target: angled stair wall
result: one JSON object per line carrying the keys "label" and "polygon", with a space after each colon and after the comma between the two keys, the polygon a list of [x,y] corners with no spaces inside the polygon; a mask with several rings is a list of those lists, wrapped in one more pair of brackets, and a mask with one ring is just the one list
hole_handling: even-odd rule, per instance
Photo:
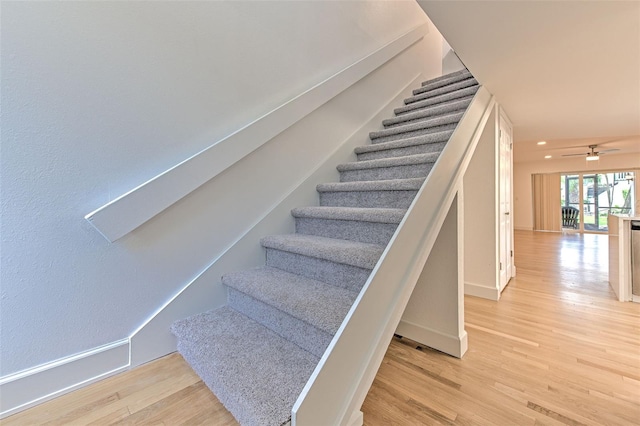
{"label": "angled stair wall", "polygon": [[[313,400],[313,385],[306,381],[312,374],[318,379],[318,362],[324,354],[322,368],[331,360],[341,330],[350,323],[342,319],[353,315],[355,306],[362,306],[363,286],[371,286],[377,275],[370,272],[380,267],[379,258],[388,256],[391,245],[385,249],[390,240],[398,239],[397,226],[407,221],[406,208],[415,209],[413,199],[418,191],[424,192],[424,182],[438,160],[441,152],[472,99],[477,83],[469,74],[459,73],[428,83],[438,86],[430,90],[420,90],[404,102],[410,104],[430,103],[405,111],[402,107],[396,110],[397,118],[386,121],[384,130],[370,133],[371,145],[356,148],[357,161],[337,165],[341,182],[318,185],[320,206],[295,208],[292,212],[296,225],[296,234],[265,236],[261,242],[266,251],[266,265],[255,269],[224,274],[223,282],[228,288],[228,306],[176,322],[171,328],[179,340],[178,349],[218,397],[242,424],[282,424],[290,419],[293,405],[306,383],[305,394]],[[373,323],[379,322],[392,333],[395,326],[385,318],[375,318]],[[358,398],[351,395],[341,403],[349,405]],[[294,409],[294,414],[305,416],[304,401],[302,411]],[[370,341],[379,352],[379,338]],[[394,309],[401,314],[403,307],[401,302]],[[404,114],[411,117],[404,121],[396,120]],[[297,417],[299,425],[308,422]],[[454,176],[460,172],[455,167]]]}

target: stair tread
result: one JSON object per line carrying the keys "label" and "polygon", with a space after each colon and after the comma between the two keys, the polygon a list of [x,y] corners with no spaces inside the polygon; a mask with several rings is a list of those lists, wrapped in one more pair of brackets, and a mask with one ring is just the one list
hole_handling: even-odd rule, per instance
{"label": "stair tread", "polygon": [[311,235],[297,234],[286,234],[284,235],[273,235],[264,237],[260,240],[264,247],[303,255],[328,260],[334,262],[358,267],[366,269],[373,269],[381,255],[385,247],[377,244],[364,243],[346,240],[335,239]]}
{"label": "stair tread", "polygon": [[340,164],[337,167],[337,171],[362,170],[367,169],[402,166],[407,165],[412,165],[424,163],[432,163],[436,161],[440,153],[427,153],[425,154],[418,154],[399,157],[394,157],[371,160],[358,161]]}
{"label": "stair tread", "polygon": [[354,149],[355,154],[361,154],[371,152],[387,150],[396,148],[400,148],[431,143],[442,142],[448,141],[454,131],[452,130],[430,133],[423,135],[411,137],[405,139],[401,139],[388,142],[359,146]]}
{"label": "stair tread", "polygon": [[399,224],[402,220],[406,212],[406,209],[386,208],[374,208],[344,207],[314,206],[308,207],[296,208],[292,210],[292,215],[297,218],[313,218],[322,219],[345,220],[384,223]]}
{"label": "stair tread", "polygon": [[429,81],[423,82],[421,87],[413,90],[413,94],[416,95],[431,90],[435,88],[442,87],[451,84],[455,82],[465,80],[474,76],[466,69],[461,72],[457,72],[452,74],[443,75],[441,79],[436,81]]}
{"label": "stair tread", "polygon": [[377,139],[382,137],[395,135],[442,125],[450,124],[459,122],[465,111],[454,112],[413,123],[409,123],[373,132],[369,134],[371,140]]}
{"label": "stair tread", "polygon": [[464,68],[463,69],[439,76],[422,82],[421,85],[424,86],[430,83],[438,82],[449,78],[457,76],[462,74],[469,73],[469,69]]}
{"label": "stair tread", "polygon": [[461,89],[469,87],[478,85],[478,81],[473,77],[459,81],[443,86],[424,91],[421,93],[410,97],[404,100],[404,104],[408,104],[420,101],[429,98],[452,92]]}
{"label": "stair tread", "polygon": [[473,98],[473,96],[468,96],[443,104],[435,105],[416,112],[406,114],[388,119],[383,120],[383,126],[388,127],[398,125],[405,122],[435,116],[442,115],[447,112],[461,110],[465,110],[468,106]]}
{"label": "stair tread", "polygon": [[229,307],[223,307],[175,322],[172,326],[172,331],[178,338],[180,352],[223,404],[242,425],[281,425],[290,419],[292,407],[319,361],[316,357],[261,325]]}
{"label": "stair tread", "polygon": [[432,105],[441,104],[459,99],[465,97],[473,95],[477,92],[479,86],[473,86],[471,87],[465,88],[430,98],[401,107],[394,109],[394,113],[398,115],[402,114]]}
{"label": "stair tread", "polygon": [[223,284],[242,292],[310,324],[333,335],[338,329],[351,306],[357,296],[355,292],[268,266],[225,274],[222,279]]}
{"label": "stair tread", "polygon": [[419,190],[424,182],[425,178],[409,178],[405,179],[380,180],[370,181],[340,182],[335,182],[319,184],[316,188],[318,192],[339,192],[362,191],[396,191]]}

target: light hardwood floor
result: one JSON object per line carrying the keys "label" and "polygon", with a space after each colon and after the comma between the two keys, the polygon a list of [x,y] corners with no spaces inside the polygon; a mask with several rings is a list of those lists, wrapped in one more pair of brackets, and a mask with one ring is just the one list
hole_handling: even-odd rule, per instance
{"label": "light hardwood floor", "polygon": [[[466,296],[466,329],[469,335],[469,350],[462,360],[419,346],[415,342],[394,338],[363,407],[365,425],[422,425],[441,424],[474,425],[640,425],[640,304],[617,302],[607,282],[607,237],[603,235],[555,234],[518,231],[515,237],[517,277],[511,281],[498,302]],[[174,354],[74,392],[0,421],[1,425],[114,424],[176,425],[180,424],[235,425],[235,421],[178,355]]]}

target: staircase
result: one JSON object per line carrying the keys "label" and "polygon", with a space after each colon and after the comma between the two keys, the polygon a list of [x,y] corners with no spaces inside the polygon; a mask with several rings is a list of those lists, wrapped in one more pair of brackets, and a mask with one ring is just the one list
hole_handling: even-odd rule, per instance
{"label": "staircase", "polygon": [[175,322],[171,330],[178,339],[178,350],[218,398],[242,425],[281,425],[291,420],[291,409],[399,224],[478,89],[478,85],[467,69],[425,82],[405,102],[405,106],[395,109],[395,117],[383,121],[383,130],[370,133],[371,144],[356,148],[357,161],[338,165],[340,182],[317,185],[320,206],[296,208],[292,211],[296,228],[296,234],[266,236],[260,242],[266,250],[266,265],[255,269],[230,273],[221,278],[228,291],[228,306]]}

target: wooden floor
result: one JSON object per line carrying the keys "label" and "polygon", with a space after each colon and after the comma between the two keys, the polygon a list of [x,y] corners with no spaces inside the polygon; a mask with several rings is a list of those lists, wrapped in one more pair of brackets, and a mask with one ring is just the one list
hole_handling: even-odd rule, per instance
{"label": "wooden floor", "polygon": [[[363,407],[365,425],[420,425],[443,424],[472,425],[640,425],[640,304],[617,302],[607,282],[607,235],[594,235],[538,233],[518,231],[515,242],[517,277],[511,281],[498,302],[466,296],[466,329],[469,335],[469,350],[461,361],[403,339],[393,340]],[[181,424],[232,425],[236,422],[178,355],[174,354],[126,373],[121,374],[0,421],[1,425],[112,424],[177,425]]]}

